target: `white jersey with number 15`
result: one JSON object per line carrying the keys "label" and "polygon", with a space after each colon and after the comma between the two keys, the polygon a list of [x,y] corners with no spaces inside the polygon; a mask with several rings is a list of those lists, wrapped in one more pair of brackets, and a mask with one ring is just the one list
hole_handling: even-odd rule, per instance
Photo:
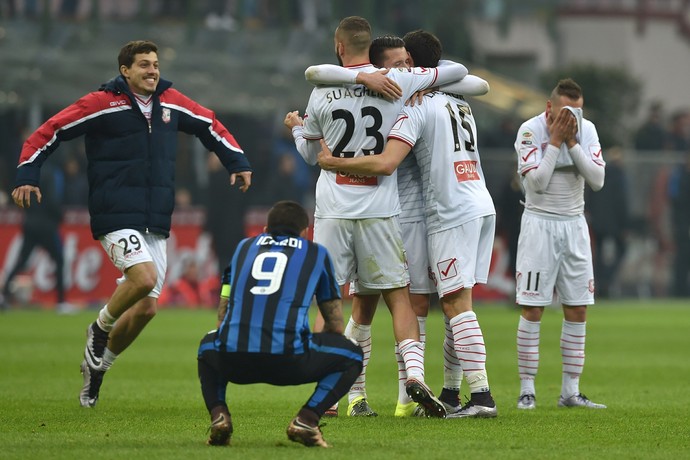
{"label": "white jersey with number 15", "polygon": [[422,104],[411,107],[406,107],[399,117],[389,135],[389,139],[397,139],[414,147],[413,152],[421,170],[426,212],[427,233],[434,233],[461,225],[476,218],[496,214],[493,202],[486,185],[476,141],[477,137],[476,125],[469,105],[463,99],[437,92],[426,96]]}

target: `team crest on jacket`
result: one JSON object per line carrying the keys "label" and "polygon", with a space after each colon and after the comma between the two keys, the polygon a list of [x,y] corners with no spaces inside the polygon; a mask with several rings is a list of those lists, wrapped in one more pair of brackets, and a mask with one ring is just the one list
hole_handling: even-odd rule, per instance
{"label": "team crest on jacket", "polygon": [[169,108],[163,108],[162,111],[162,121],[165,123],[169,123],[171,118],[171,112]]}

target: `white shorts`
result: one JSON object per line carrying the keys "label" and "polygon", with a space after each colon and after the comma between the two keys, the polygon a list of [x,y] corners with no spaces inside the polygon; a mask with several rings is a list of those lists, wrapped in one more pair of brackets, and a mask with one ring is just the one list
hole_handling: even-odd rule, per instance
{"label": "white shorts", "polygon": [[552,304],[554,287],[563,305],[573,306],[594,304],[594,286],[592,256],[588,226],[584,215],[571,217],[561,216],[548,216],[525,211],[522,218],[518,244],[516,264],[516,301],[518,305],[535,306],[544,306]]}
{"label": "white shorts", "polygon": [[[425,220],[413,222],[401,222],[402,238],[404,247],[406,251],[409,275],[410,279],[410,293],[415,294],[428,294],[435,293],[436,289],[433,282],[433,277],[429,263],[427,243],[427,234]],[[355,283],[350,283],[349,291],[350,295],[359,294],[377,294],[377,290],[366,289]]]}
{"label": "white shorts", "polygon": [[451,293],[467,288],[471,288],[478,283],[485,284],[488,279],[494,240],[495,228],[495,214],[475,219],[458,226],[429,235],[428,244],[431,269],[432,270],[437,291],[441,298]]}
{"label": "white shorts", "polygon": [[122,229],[107,234],[99,239],[111,262],[123,273],[123,277],[117,280],[120,285],[126,278],[125,270],[134,265],[145,262],[153,262],[157,271],[157,281],[155,286],[148,296],[155,298],[159,297],[165,279],[167,267],[167,241],[164,236],[156,234],[143,234],[136,230],[128,229]]}
{"label": "white shorts", "polygon": [[336,279],[340,286],[351,280],[365,289],[380,290],[406,287],[409,283],[406,254],[402,241],[400,226],[397,216],[387,218],[351,219],[316,218],[314,225],[314,241],[326,247],[334,264]]}

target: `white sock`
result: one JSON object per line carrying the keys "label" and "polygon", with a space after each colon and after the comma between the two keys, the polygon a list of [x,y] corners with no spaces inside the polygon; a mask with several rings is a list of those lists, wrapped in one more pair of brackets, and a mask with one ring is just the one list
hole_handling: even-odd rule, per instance
{"label": "white sock", "polygon": [[560,342],[562,361],[562,386],[561,395],[565,398],[579,394],[579,380],[584,366],[585,356],[586,322],[571,322],[564,320],[563,322]]}
{"label": "white sock", "polygon": [[104,351],[104,354],[102,358],[102,370],[105,371],[107,370],[111,367],[115,360],[119,355],[114,353],[108,348],[106,347]]}
{"label": "white sock", "polygon": [[99,315],[97,319],[97,324],[102,330],[107,332],[111,331],[117,318],[113,317],[108,310],[108,306],[107,304],[99,311]]}
{"label": "white sock", "polygon": [[445,336],[443,346],[444,368],[444,381],[443,388],[445,388],[459,392],[461,385],[463,374],[462,367],[455,351],[453,333],[449,323],[449,319],[444,315],[445,329]]}
{"label": "white sock", "polygon": [[367,366],[370,358],[371,350],[371,325],[361,325],[357,323],[350,317],[345,330],[345,336],[355,340],[363,351],[363,364],[361,372],[353,384],[348,394],[348,401],[351,402],[358,397],[362,397],[366,398],[366,385],[365,383]]}
{"label": "white sock", "polygon": [[454,340],[454,347],[458,358],[461,363],[464,375],[470,389],[471,393],[487,392],[489,389],[488,377],[486,371],[486,350],[483,335],[475,314],[473,311],[468,311],[451,318],[449,322],[453,332]]}
{"label": "white sock", "polygon": [[405,384],[407,380],[407,374],[404,361],[400,353],[398,343],[395,346],[395,354],[397,363],[398,377],[398,404],[407,404],[413,400],[407,395],[406,390]]}
{"label": "white sock", "polygon": [[[413,401],[406,392],[405,384],[407,380],[407,374],[404,360],[400,354],[398,345],[396,343],[395,349],[395,353],[398,369],[398,404],[409,404]],[[425,352],[426,330],[426,317],[417,316],[420,333],[420,342],[422,346],[422,352]]]}
{"label": "white sock", "polygon": [[407,378],[415,378],[420,381],[424,382],[424,347],[421,342],[410,339],[406,339],[399,342],[398,347],[401,356],[404,362]]}
{"label": "white sock", "polygon": [[534,322],[526,320],[524,317],[520,316],[517,332],[517,344],[518,366],[521,387],[520,391],[520,395],[527,394],[531,394],[535,395],[535,380],[537,373],[540,357],[539,353],[540,335],[540,321]]}

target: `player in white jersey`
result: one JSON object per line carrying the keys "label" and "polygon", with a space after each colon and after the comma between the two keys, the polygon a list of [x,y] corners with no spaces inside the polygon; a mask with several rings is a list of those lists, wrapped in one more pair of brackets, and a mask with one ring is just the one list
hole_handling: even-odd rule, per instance
{"label": "player in white jersey", "polygon": [[[428,415],[445,417],[445,408],[424,382],[423,346],[419,341],[418,325],[408,297],[409,276],[398,217],[399,205],[396,177],[357,176],[339,172],[322,171],[317,182],[314,239],[325,246],[333,256],[337,280],[342,285],[353,279],[363,288],[380,291],[392,315],[394,333],[406,370],[406,392],[424,407]],[[301,134],[294,132],[298,149],[307,162],[315,164],[320,147],[318,140],[323,139],[333,148],[334,154],[349,157],[377,154],[383,150],[385,139],[404,101],[418,91],[432,86],[462,79],[468,72],[464,66],[453,63],[441,69],[422,68],[391,70],[387,75],[402,89],[402,98],[392,102],[361,85],[355,84],[363,75],[375,73],[378,69],[367,62],[372,30],[367,21],[359,17],[348,17],[341,21],[335,33],[335,49],[341,64],[351,69],[327,65],[311,67],[304,73],[308,79],[321,85],[313,90],[308,105]],[[336,86],[322,86],[343,80],[343,76],[352,84]]]}
{"label": "player in white jersey", "polygon": [[535,379],[539,362],[540,322],[545,306],[552,304],[554,287],[563,306],[564,317],[560,341],[562,360],[562,387],[558,407],[606,408],[601,404],[596,404],[579,392],[579,381],[585,361],[586,317],[587,305],[594,304],[594,284],[589,231],[584,215],[584,188],[585,182],[596,192],[604,185],[605,166],[596,128],[590,121],[582,118],[583,97],[581,87],[570,78],[558,82],[547,102],[545,112],[523,123],[517,134],[515,148],[525,196],[525,206],[518,243],[516,266],[516,302],[522,307],[517,333],[518,366],[521,386],[517,407],[521,409],[534,409],[536,405]]}
{"label": "player in white jersey", "polygon": [[[429,295],[436,290],[431,278],[428,258],[426,225],[424,215],[424,202],[420,170],[413,155],[408,155],[397,168],[398,191],[400,202],[400,222],[404,246],[407,254],[410,277],[410,301],[419,323],[420,341],[424,346],[426,338],[426,319],[429,308]],[[375,415],[367,401],[365,383],[366,369],[372,346],[371,326],[379,299],[379,294],[368,295],[366,291],[352,283],[350,291],[354,294],[351,316],[346,329],[346,335],[358,342],[363,349],[365,358],[362,371],[349,393],[348,415]],[[462,378],[462,371],[454,350],[452,331],[447,323],[444,344],[444,387],[439,399],[444,403],[448,412],[459,408],[459,389]],[[410,63],[404,40],[395,36],[387,35],[373,39],[369,53],[370,61],[380,68],[409,67]],[[394,415],[402,417],[424,414],[405,392],[406,377],[404,363],[396,346],[395,354],[398,366],[398,399]],[[479,77],[468,75],[459,82],[452,83],[443,87],[461,94],[472,95],[483,95],[489,91],[488,83]]]}
{"label": "player in white jersey", "polygon": [[[477,283],[487,283],[494,234],[495,214],[492,200],[486,187],[476,144],[476,128],[469,105],[459,96],[437,92],[426,95],[423,104],[404,108],[388,137],[389,141],[381,155],[348,159],[333,157],[323,142],[324,151],[319,156],[319,163],[323,169],[347,170],[353,173],[391,175],[412,149],[422,174],[430,262],[441,304],[450,324],[454,338],[454,349],[471,392],[470,401],[463,407],[449,413],[448,417],[496,417],[497,409],[489,389],[485,363],[486,353],[483,336],[472,307],[472,287]],[[414,63],[432,67],[439,61],[441,46],[437,38],[428,32],[416,31],[405,36],[406,47]]]}

